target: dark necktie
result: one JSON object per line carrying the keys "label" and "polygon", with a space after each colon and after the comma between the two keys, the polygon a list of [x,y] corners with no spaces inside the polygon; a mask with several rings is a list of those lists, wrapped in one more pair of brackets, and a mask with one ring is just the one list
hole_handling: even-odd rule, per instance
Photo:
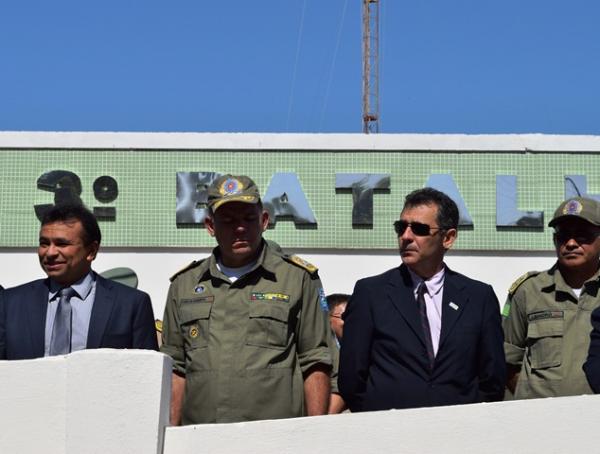
{"label": "dark necktie", "polygon": [[59,300],[53,326],[50,344],[49,354],[50,356],[66,354],[71,351],[71,345],[72,311],[70,300],[70,298],[77,293],[70,287],[59,290]]}
{"label": "dark necktie", "polygon": [[427,291],[426,285],[423,281],[419,287],[417,293],[417,301],[418,307],[427,350],[427,353],[431,369],[433,369],[435,358],[429,322],[428,320],[427,313],[425,298],[424,296]]}

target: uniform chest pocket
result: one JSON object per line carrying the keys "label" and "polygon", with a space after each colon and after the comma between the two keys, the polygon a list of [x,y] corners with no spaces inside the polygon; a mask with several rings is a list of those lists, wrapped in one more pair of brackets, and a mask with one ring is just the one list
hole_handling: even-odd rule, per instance
{"label": "uniform chest pocket", "polygon": [[529,344],[528,349],[528,354],[530,363],[532,369],[541,369],[560,366],[562,361],[562,352],[564,321],[561,317],[554,319],[544,319],[529,322],[527,335]]}
{"label": "uniform chest pocket", "polygon": [[251,301],[249,311],[249,318],[247,338],[247,345],[278,349],[282,350],[286,348],[288,342],[289,332],[289,307],[272,302],[264,303],[256,301]]}
{"label": "uniform chest pocket", "polygon": [[187,349],[203,348],[208,346],[210,321],[210,314],[212,307],[212,303],[189,303],[181,305],[181,319],[180,326],[181,332],[184,338]]}

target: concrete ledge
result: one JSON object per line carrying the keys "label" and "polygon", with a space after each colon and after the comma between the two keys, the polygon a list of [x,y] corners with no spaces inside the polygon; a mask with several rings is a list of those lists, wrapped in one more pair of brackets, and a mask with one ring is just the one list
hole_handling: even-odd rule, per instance
{"label": "concrete ledge", "polygon": [[246,423],[190,426],[178,428],[167,428],[165,436],[165,454],[195,454],[201,450],[212,454],[253,453],[269,454],[292,453],[387,453],[396,452],[422,454],[435,453],[483,453],[487,454],[599,452],[597,426],[600,419],[600,396],[572,397],[420,409],[377,412]]}
{"label": "concrete ledge", "polygon": [[64,453],[68,454],[95,453],[146,453],[162,453],[164,427],[168,422],[170,395],[171,359],[157,352],[138,350],[116,350],[102,349],[81,351],[66,356],[23,361],[0,361],[0,404],[2,408],[0,415],[0,453]]}
{"label": "concrete ledge", "polygon": [[0,453],[64,453],[66,448],[66,406],[67,372],[65,357],[55,357],[42,360],[20,361],[0,361],[0,428]]}
{"label": "concrete ledge", "polygon": [[379,412],[230,424],[201,425],[182,427],[166,427],[169,411],[171,360],[160,353],[134,350],[88,350],[61,357],[24,361],[0,361],[0,404],[2,408],[0,415],[0,453],[80,454],[85,453],[145,454],[248,453],[363,453],[367,452],[440,453],[561,453],[598,451],[597,423],[600,419],[600,396],[585,396]]}

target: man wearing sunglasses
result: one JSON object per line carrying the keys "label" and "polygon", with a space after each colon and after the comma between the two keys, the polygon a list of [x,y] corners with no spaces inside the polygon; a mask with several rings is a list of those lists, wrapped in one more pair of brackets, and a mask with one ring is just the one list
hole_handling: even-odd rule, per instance
{"label": "man wearing sunglasses", "polygon": [[339,386],[342,396],[352,411],[365,411],[461,404],[500,400],[504,396],[505,364],[499,304],[491,286],[468,278],[449,269],[444,263],[444,256],[456,240],[459,215],[457,206],[446,194],[431,188],[424,188],[407,195],[399,220],[394,223],[402,265],[379,275],[358,281],[343,317],[345,322],[340,361]]}
{"label": "man wearing sunglasses", "polygon": [[502,312],[505,337],[505,351],[508,370],[507,386],[518,399],[566,396],[593,393],[582,369],[589,348],[591,327],[590,313],[600,305],[600,274],[599,270],[600,248],[600,203],[589,198],[575,197],[561,203],[548,226],[555,228],[553,237],[557,258],[556,264],[549,270],[542,272],[530,272],[518,279],[510,288],[507,300]]}

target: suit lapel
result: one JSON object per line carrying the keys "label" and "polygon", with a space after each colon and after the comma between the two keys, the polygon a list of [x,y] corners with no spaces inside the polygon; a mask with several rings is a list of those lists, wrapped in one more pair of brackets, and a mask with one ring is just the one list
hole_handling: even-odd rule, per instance
{"label": "suit lapel", "polygon": [[112,297],[113,289],[111,283],[107,280],[96,274],[96,290],[94,303],[92,311],[88,333],[87,348],[100,348],[102,340],[114,303],[114,297]]}
{"label": "suit lapel", "polygon": [[442,305],[442,324],[441,328],[439,348],[441,348],[445,340],[452,331],[456,323],[462,315],[469,300],[468,295],[463,292],[464,284],[462,284],[456,274],[447,268],[444,283]]}
{"label": "suit lapel", "polygon": [[45,352],[45,326],[48,307],[49,285],[48,279],[38,281],[31,289],[31,293],[24,298],[24,303],[28,308],[28,314],[29,322],[27,326],[32,331],[30,332],[32,345],[33,357],[43,357]]}
{"label": "suit lapel", "polygon": [[422,344],[426,345],[421,321],[412,287],[412,281],[410,275],[403,264],[401,265],[397,273],[393,273],[388,285],[388,294],[394,306],[405,320]]}

